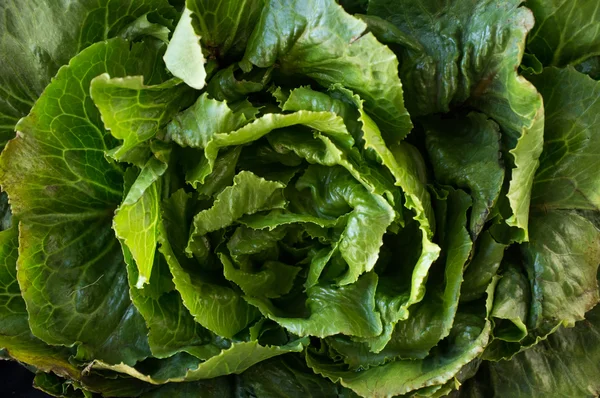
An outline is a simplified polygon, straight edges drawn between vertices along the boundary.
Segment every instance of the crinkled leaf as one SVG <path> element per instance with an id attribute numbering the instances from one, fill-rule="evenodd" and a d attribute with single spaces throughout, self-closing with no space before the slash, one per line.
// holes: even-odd
<path id="1" fill-rule="evenodd" d="M 166 139 L 174 141 L 181 146 L 188 146 L 196 148 L 205 148 L 215 135 L 221 133 L 227 133 L 236 130 L 248 122 L 247 119 L 243 113 L 236 113 L 228 107 L 225 102 L 212 99 L 211 100 L 206 93 L 199 97 L 195 104 L 181 113 L 174 117 L 167 127 L 167 134 Z"/>
<path id="2" fill-rule="evenodd" d="M 406 136 L 412 127 L 402 96 L 402 85 L 397 74 L 398 61 L 390 50 L 379 43 L 371 33 L 364 34 L 366 26 L 363 22 L 349 15 L 333 1 L 325 0 L 314 0 L 301 2 L 292 2 L 268 1 L 260 19 L 249 40 L 244 59 L 245 63 L 251 63 L 260 67 L 270 67 L 277 62 L 284 73 L 306 75 L 316 80 L 325 87 L 338 83 L 360 94 L 365 100 L 367 111 L 372 114 L 381 127 L 390 143 L 397 142 Z"/>
<path id="3" fill-rule="evenodd" d="M 513 264 L 509 263 L 497 285 L 494 299 L 494 303 L 491 314 L 494 322 L 494 327 L 493 334 L 495 338 L 510 342 L 521 341 L 527 334 L 527 319 L 531 297 L 529 281 L 520 268 Z"/>
<path id="4" fill-rule="evenodd" d="M 324 397 L 336 397 L 341 387 L 317 375 L 303 363 L 302 358 L 293 354 L 289 354 L 272 359 L 264 362 L 259 366 L 255 366 L 242 373 L 240 378 L 241 385 L 245 394 L 249 396 L 254 396 L 266 398 L 288 397 L 292 398 L 301 397 L 311 398 Z"/>
<path id="5" fill-rule="evenodd" d="M 460 301 L 471 301 L 481 297 L 497 272 L 504 255 L 506 245 L 497 242 L 492 236 L 489 231 L 484 231 L 479 237 L 471 260 L 464 274 L 464 280 L 461 289 Z"/>
<path id="6" fill-rule="evenodd" d="M 336 218 L 348 213 L 346 225 L 341 235 L 338 248 L 341 255 L 348 265 L 348 270 L 337 282 L 341 285 L 355 282 L 361 274 L 371 271 L 377 261 L 380 247 L 383 243 L 383 236 L 394 219 L 394 214 L 390 205 L 380 196 L 371 194 L 344 169 L 337 167 L 310 166 L 305 173 L 298 181 L 296 188 L 300 190 L 309 190 L 313 205 L 312 212 L 316 215 Z"/>
<path id="7" fill-rule="evenodd" d="M 196 239 L 206 234 L 231 225 L 234 221 L 246 214 L 252 214 L 262 210 L 284 207 L 285 203 L 282 193 L 283 183 L 264 180 L 250 172 L 242 171 L 235 176 L 233 185 L 224 189 L 216 198 L 212 207 L 199 213 L 194 217 L 193 226 L 186 250 L 191 255 L 191 246 Z"/>
<path id="8" fill-rule="evenodd" d="M 363 275 L 355 283 L 341 287 L 321 285 L 317 285 L 307 289 L 307 296 L 306 305 L 308 312 L 307 316 L 303 318 L 288 317 L 285 310 L 278 308 L 268 300 L 259 298 L 245 297 L 248 302 L 259 308 L 263 315 L 275 321 L 292 333 L 301 336 L 311 336 L 324 337 L 340 333 L 350 335 L 365 337 L 379 335 L 382 327 L 379 315 L 376 311 L 374 297 L 378 279 L 376 274 L 371 272 Z"/>
<path id="9" fill-rule="evenodd" d="M 170 198 L 168 202 L 163 203 L 163 210 L 164 226 L 159 231 L 160 252 L 165 256 L 168 265 L 176 288 L 179 292 L 185 306 L 199 324 L 220 336 L 231 338 L 258 317 L 258 311 L 246 303 L 240 294 L 227 285 L 213 281 L 211 277 L 201 270 L 195 262 L 184 255 L 184 251 L 186 239 L 185 227 L 188 222 L 186 214 L 189 197 L 181 190 Z"/>
<path id="10" fill-rule="evenodd" d="M 161 253 L 156 254 L 153 273 L 148 282 L 148 286 L 143 289 L 136 288 L 135 284 L 140 277 L 134 260 L 128 250 L 124 247 L 124 255 L 127 266 L 130 288 L 130 295 L 133 302 L 145 320 L 149 330 L 148 337 L 149 345 L 153 355 L 158 358 L 165 358 L 180 352 L 186 352 L 201 359 L 206 359 L 219 353 L 220 347 L 214 344 L 214 335 L 194 321 L 188 310 L 184 307 L 180 293 L 175 290 L 170 272 L 165 260 Z"/>
<path id="11" fill-rule="evenodd" d="M 127 160 L 142 167 L 143 163 L 131 161 L 132 152 L 152 138 L 169 122 L 176 112 L 192 103 L 193 97 L 189 88 L 176 78 L 154 85 L 145 85 L 142 76 L 130 76 L 122 78 L 112 78 L 106 73 L 92 79 L 90 93 L 95 105 L 100 111 L 105 128 L 111 131 L 112 136 L 123 141 L 122 145 L 110 150 L 109 155 L 120 161 Z M 154 68 L 160 71 L 151 78 L 155 79 L 166 78 L 166 73 L 160 73 L 161 66 L 156 64 Z"/>
<path id="12" fill-rule="evenodd" d="M 362 396 L 387 397 L 404 394 L 416 389 L 442 384 L 451 379 L 468 363 L 481 353 L 489 338 L 490 328 L 489 322 L 485 322 L 478 316 L 471 314 L 464 314 L 457 317 L 452 331 L 445 344 L 425 359 L 419 360 L 399 360 L 358 372 L 345 370 L 336 364 L 328 363 L 309 351 L 307 355 L 307 363 L 315 372 L 342 384 Z"/>

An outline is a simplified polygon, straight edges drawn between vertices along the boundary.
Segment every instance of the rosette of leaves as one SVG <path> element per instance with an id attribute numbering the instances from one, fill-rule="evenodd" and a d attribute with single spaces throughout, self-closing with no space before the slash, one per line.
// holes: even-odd
<path id="1" fill-rule="evenodd" d="M 504 0 L 396 1 L 189 0 L 171 5 L 162 0 L 128 2 L 84 1 L 76 5 L 44 0 L 0 4 L 3 54 L 0 75 L 0 128 L 5 146 L 0 159 L 1 209 L 0 260 L 0 344 L 2 358 L 18 360 L 36 372 L 35 386 L 55 396 L 366 397 L 470 395 L 593 396 L 600 390 L 597 271 L 600 260 L 600 184 L 597 61 L 599 37 L 578 27 L 599 24 L 592 2 L 579 1 L 572 7 L 553 2 Z"/>

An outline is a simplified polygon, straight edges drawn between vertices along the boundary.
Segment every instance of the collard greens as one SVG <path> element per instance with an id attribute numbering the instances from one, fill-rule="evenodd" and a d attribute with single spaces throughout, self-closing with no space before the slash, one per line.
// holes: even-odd
<path id="1" fill-rule="evenodd" d="M 600 8 L 596 0 L 229 0 L 120 0 L 4 0 L 0 5 L 0 231 L 0 357 L 21 362 L 36 372 L 34 386 L 55 396 L 188 397 L 489 397 L 591 397 L 600 395 L 600 318 L 598 279 L 600 256 L 600 86 Z"/>

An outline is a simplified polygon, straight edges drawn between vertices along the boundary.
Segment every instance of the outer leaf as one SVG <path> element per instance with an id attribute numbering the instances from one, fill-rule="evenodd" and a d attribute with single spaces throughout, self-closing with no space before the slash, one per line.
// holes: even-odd
<path id="1" fill-rule="evenodd" d="M 23 220 L 58 220 L 109 217 L 121 198 L 122 170 L 104 159 L 104 151 L 112 147 L 114 142 L 110 134 L 103 129 L 100 114 L 92 104 L 88 89 L 92 78 L 103 73 L 114 75 L 127 74 L 138 74 L 147 76 L 150 84 L 158 52 L 155 44 L 134 43 L 129 49 L 130 44 L 119 39 L 114 39 L 108 42 L 99 43 L 89 48 L 73 59 L 68 67 L 62 68 L 53 82 L 39 99 L 29 116 L 21 120 L 17 128 L 20 134 L 1 155 L 0 162 L 2 186 L 9 194 L 13 211 Z"/>
<path id="2" fill-rule="evenodd" d="M 108 154 L 118 160 L 129 160 L 132 152 L 151 138 L 182 108 L 190 104 L 192 99 L 191 90 L 177 79 L 172 79 L 156 85 L 144 85 L 142 76 L 130 76 L 122 78 L 111 78 L 107 73 L 92 79 L 90 91 L 91 96 L 100 111 L 105 128 L 109 130 L 114 137 L 123 141 L 122 145 L 111 150 Z M 156 73 L 154 78 L 167 77 L 165 73 Z M 161 67 L 157 64 L 155 68 L 160 72 Z M 144 163 L 135 162 L 138 166 L 142 167 Z"/>
<path id="3" fill-rule="evenodd" d="M 326 87 L 339 83 L 359 94 L 365 99 L 367 111 L 371 113 L 382 128 L 390 143 L 398 142 L 408 134 L 412 126 L 402 98 L 402 86 L 397 75 L 398 61 L 389 49 L 378 42 L 371 33 L 364 34 L 366 26 L 363 22 L 345 13 L 342 8 L 332 0 L 315 0 L 300 2 L 284 2 L 277 0 L 272 0 L 267 3 L 259 21 L 249 41 L 244 58 L 245 63 L 251 63 L 260 67 L 269 67 L 277 62 L 284 73 L 299 73 L 310 77 Z"/>
<path id="4" fill-rule="evenodd" d="M 68 389 L 74 385 L 83 386 L 90 391 L 101 392 L 111 396 L 136 396 L 145 390 L 145 383 L 128 380 L 106 378 L 95 375 L 83 375 L 80 369 L 71 363 L 71 357 L 75 354 L 75 350 L 67 348 L 48 345 L 33 335 L 30 330 L 25 302 L 22 298 L 17 280 L 16 264 L 17 260 L 17 225 L 13 228 L 0 232 L 0 345 L 8 357 L 35 368 L 40 371 L 53 373 L 39 373 L 34 381 L 38 389 L 41 375 L 45 375 L 46 381 L 51 381 L 53 386 L 63 388 L 62 382 L 68 381 L 64 387 Z"/>
<path id="5" fill-rule="evenodd" d="M 0 346 L 8 352 L 9 357 L 30 365 L 47 372 L 51 371 L 66 377 L 77 377 L 78 371 L 68 361 L 68 357 L 73 354 L 72 350 L 62 347 L 50 347 L 30 333 L 27 310 L 18 285 L 16 266 L 18 255 L 18 229 L 15 225 L 13 228 L 0 232 Z"/>
<path id="6" fill-rule="evenodd" d="M 560 323 L 571 327 L 575 322 L 584 318 L 585 312 L 591 309 L 599 300 L 598 287 L 596 276 L 600 260 L 600 231 L 588 220 L 574 213 L 559 211 L 552 211 L 545 214 L 537 214 L 531 219 L 532 233 L 530 242 L 522 248 L 528 275 L 531 283 L 532 301 L 529 317 L 531 327 L 540 327 L 549 324 L 555 325 Z"/>
<path id="7" fill-rule="evenodd" d="M 533 52 L 544 65 L 563 66 L 576 63 L 591 56 L 600 54 L 600 16 L 600 5 L 592 0 L 577 0 L 573 1 L 555 0 L 529 0 L 525 3 L 534 13 L 536 24 L 529 37 L 527 44 L 529 51 Z"/>
<path id="8" fill-rule="evenodd" d="M 169 18 L 174 13 L 166 0 L 146 0 L 142 2 L 131 0 L 115 2 L 108 0 L 79 0 L 76 5 L 59 0 L 33 0 L 25 2 L 18 0 L 7 0 L 0 3 L 0 20 L 5 21 L 0 27 L 0 52 L 4 55 L 0 61 L 0 147 L 8 140 L 14 137 L 14 127 L 20 118 L 26 115 L 61 66 L 67 64 L 72 57 L 93 43 L 109 39 L 120 34 L 139 17 L 153 11 L 158 11 Z"/>
<path id="9" fill-rule="evenodd" d="M 79 344 L 78 355 L 80 359 L 101 358 L 109 362 L 124 362 L 132 364 L 149 355 L 144 322 L 129 300 L 122 254 L 110 228 L 110 219 L 116 206 L 120 202 L 122 178 L 120 169 L 107 162 L 102 153 L 113 143 L 110 135 L 103 131 L 99 114 L 92 104 L 86 89 L 94 76 L 101 74 L 139 74 L 151 77 L 157 54 L 155 45 L 132 44 L 115 39 L 91 46 L 72 60 L 70 65 L 62 69 L 37 102 L 31 114 L 19 123 L 20 136 L 11 142 L 0 158 L 3 186 L 9 193 L 14 211 L 22 219 L 18 278 L 28 307 L 30 325 L 34 334 L 49 343 L 60 345 Z"/>
<path id="10" fill-rule="evenodd" d="M 367 337 L 380 334 L 382 326 L 379 315 L 375 309 L 374 295 L 378 279 L 376 274 L 371 272 L 363 275 L 353 284 L 340 287 L 317 285 L 306 290 L 308 298 L 306 304 L 310 314 L 305 318 L 294 318 L 286 316 L 286 312 L 277 308 L 268 300 L 257 298 L 245 297 L 246 301 L 259 308 L 263 315 L 275 321 L 292 333 L 301 336 L 309 336 L 324 337 L 340 333 L 348 335 Z"/>
<path id="11" fill-rule="evenodd" d="M 20 223 L 20 245 L 18 265 L 18 278 L 29 313 L 29 324 L 34 335 L 53 345 L 79 345 L 77 356 L 80 360 L 102 359 L 111 363 L 125 362 L 132 364 L 149 355 L 145 323 L 130 301 L 122 254 L 118 243 L 110 227 L 110 221 L 99 219 L 58 224 L 51 226 Z"/>
<path id="12" fill-rule="evenodd" d="M 548 68 L 540 75 L 532 76 L 532 80 L 544 98 L 546 112 L 549 118 L 544 133 L 544 151 L 540 160 L 540 168 L 535 178 L 532 201 L 534 205 L 546 209 L 577 209 L 600 210 L 600 161 L 597 155 L 600 150 L 600 135 L 596 133 L 600 125 L 597 115 L 600 110 L 600 83 L 595 81 L 571 68 L 564 69 Z"/>

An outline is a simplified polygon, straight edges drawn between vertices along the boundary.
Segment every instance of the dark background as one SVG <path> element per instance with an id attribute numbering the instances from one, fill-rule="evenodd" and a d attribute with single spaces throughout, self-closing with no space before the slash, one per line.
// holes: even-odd
<path id="1" fill-rule="evenodd" d="M 32 387 L 34 374 L 17 362 L 0 360 L 0 397 L 5 398 L 46 398 L 50 396 Z"/>

